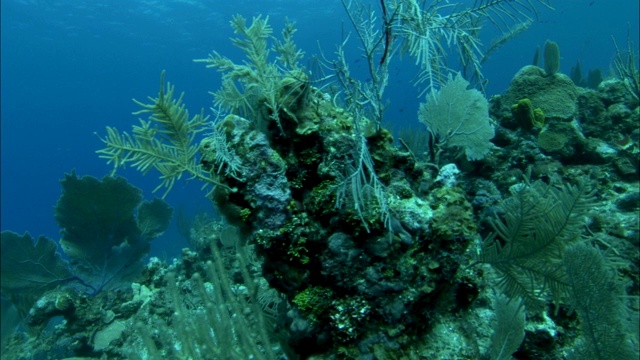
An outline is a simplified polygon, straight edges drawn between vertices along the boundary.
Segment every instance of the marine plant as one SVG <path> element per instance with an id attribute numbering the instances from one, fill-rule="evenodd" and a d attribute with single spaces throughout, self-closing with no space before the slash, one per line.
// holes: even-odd
<path id="1" fill-rule="evenodd" d="M 438 91 L 427 97 L 427 102 L 421 105 L 418 114 L 418 120 L 426 126 L 432 137 L 436 139 L 436 160 L 439 156 L 439 153 L 445 149 L 456 147 L 463 149 L 468 160 L 479 160 L 486 156 L 494 145 L 490 141 L 494 135 L 494 129 L 489 116 L 488 103 L 484 96 L 476 89 L 467 89 L 469 83 L 458 74 L 454 77 L 450 77 L 447 83 Z"/>
<path id="2" fill-rule="evenodd" d="M 55 207 L 55 218 L 61 228 L 60 246 L 70 261 L 63 260 L 54 241 L 40 236 L 35 243 L 27 232 L 22 236 L 10 231 L 2 231 L 2 294 L 10 298 L 22 298 L 28 300 L 25 304 L 28 308 L 33 301 L 46 292 L 74 280 L 95 294 L 106 288 L 117 286 L 118 282 L 139 271 L 143 257 L 149 252 L 151 240 L 161 235 L 168 226 L 173 210 L 163 201 L 158 199 L 142 202 L 141 191 L 129 184 L 122 178 L 104 177 L 102 181 L 90 176 L 78 178 L 73 171 L 61 181 L 63 192 Z"/>
<path id="3" fill-rule="evenodd" d="M 142 202 L 141 190 L 129 184 L 124 178 L 105 176 L 102 181 L 90 176 L 78 178 L 74 171 L 61 181 L 63 192 L 55 207 L 55 218 L 61 228 L 61 246 L 65 254 L 69 257 L 72 271 L 93 287 L 95 294 L 105 288 L 111 288 L 119 286 L 121 282 L 141 271 L 143 258 L 149 253 L 151 241 L 161 235 L 167 229 L 173 210 L 163 201 L 159 199 Z"/>
<path id="4" fill-rule="evenodd" d="M 122 167 L 131 166 L 144 174 L 155 168 L 160 174 L 160 184 L 153 190 L 155 192 L 165 187 L 164 198 L 173 186 L 185 173 L 203 182 L 203 187 L 210 185 L 226 186 L 218 182 L 199 165 L 197 159 L 198 145 L 194 143 L 195 135 L 207 129 L 205 125 L 209 117 L 202 112 L 190 119 L 188 111 L 183 103 L 184 92 L 178 98 L 174 97 L 174 86 L 164 80 L 165 72 L 160 75 L 160 87 L 156 98 L 148 97 L 151 103 L 147 104 L 134 100 L 142 108 L 133 115 L 150 114 L 148 120 L 140 119 L 140 125 L 133 126 L 132 133 L 120 132 L 111 126 L 106 128 L 107 135 L 101 139 L 107 146 L 97 152 L 101 158 L 106 159 L 108 164 L 113 163 L 113 172 Z"/>
<path id="5" fill-rule="evenodd" d="M 74 170 L 61 181 L 63 191 L 55 207 L 55 218 L 61 228 L 61 238 L 58 243 L 41 235 L 35 242 L 27 232 L 22 236 L 10 231 L 3 231 L 1 235 L 1 283 L 0 292 L 3 304 L 3 330 L 10 334 L 3 334 L 3 342 L 16 328 L 6 328 L 5 308 L 16 308 L 21 327 L 34 339 L 38 339 L 52 318 L 63 316 L 70 332 L 88 327 L 78 319 L 92 304 L 86 301 L 87 296 L 95 299 L 106 291 L 130 286 L 130 281 L 142 272 L 144 259 L 150 250 L 150 241 L 162 234 L 168 226 L 173 210 L 161 199 L 142 202 L 141 191 L 122 178 L 104 177 L 101 181 L 89 175 L 78 179 Z M 62 249 L 66 258 L 58 251 L 58 244 Z M 19 331 L 17 336 L 27 336 Z"/>
<path id="6" fill-rule="evenodd" d="M 4 298 L 9 299 L 16 307 L 20 316 L 24 317 L 35 301 L 48 291 L 78 278 L 72 274 L 67 261 L 63 260 L 57 250 L 57 243 L 41 235 L 35 242 L 27 232 L 21 236 L 11 231 L 2 231 L 1 236 L 1 246 L 0 250 L 1 262 L 1 280 L 0 292 Z"/>
<path id="7" fill-rule="evenodd" d="M 256 16 L 248 27 L 245 18 L 239 15 L 234 15 L 230 23 L 235 33 L 241 37 L 231 39 L 232 44 L 244 52 L 247 58 L 247 62 L 243 64 L 238 64 L 214 51 L 205 59 L 198 59 L 193 61 L 205 63 L 207 68 L 214 68 L 223 74 L 221 88 L 214 93 L 214 105 L 219 106 L 222 110 L 233 113 L 259 121 L 272 120 L 283 130 L 280 121 L 280 111 L 289 111 L 285 105 L 285 97 L 291 94 L 283 94 L 282 90 L 291 87 L 287 82 L 292 82 L 293 88 L 306 86 L 306 75 L 299 64 L 304 54 L 293 42 L 293 36 L 296 31 L 294 23 L 287 21 L 282 31 L 281 39 L 272 38 L 273 29 L 268 22 L 268 17 Z M 264 115 L 256 113 L 259 107 L 258 102 L 263 102 L 268 112 L 265 119 L 260 118 Z M 275 61 L 271 60 L 271 53 L 277 54 Z"/>
<path id="8" fill-rule="evenodd" d="M 614 56 L 613 65 L 616 76 L 621 79 L 627 88 L 631 96 L 638 102 L 640 94 L 640 71 L 638 68 L 638 57 L 637 48 L 628 36 L 627 43 L 627 50 L 621 50 L 614 38 L 613 40 L 616 51 Z"/>
<path id="9" fill-rule="evenodd" d="M 607 259 L 606 255 L 595 246 L 585 243 L 576 243 L 567 247 L 563 262 L 569 284 L 569 302 L 579 316 L 583 337 L 574 348 L 570 358 L 579 359 L 637 359 L 640 354 L 638 350 L 639 330 L 632 319 L 639 317 L 638 310 L 628 306 L 622 282 L 618 279 L 611 259 Z"/>
<path id="10" fill-rule="evenodd" d="M 537 14 L 535 2 L 545 7 L 551 7 L 549 0 L 523 1 L 489 0 L 475 1 L 472 5 L 454 4 L 441 0 L 421 2 L 416 0 L 397 0 L 390 2 L 391 14 L 388 20 L 393 35 L 400 44 L 400 51 L 408 53 L 420 68 L 418 83 L 426 83 L 426 91 L 434 91 L 444 84 L 452 71 L 448 64 L 447 54 L 453 53 L 460 60 L 461 69 L 468 79 L 476 79 L 474 85 L 482 86 L 483 78 L 481 67 L 485 54 L 522 31 Z M 479 39 L 480 30 L 485 26 L 484 20 L 505 36 L 484 50 Z"/>
<path id="11" fill-rule="evenodd" d="M 564 251 L 567 246 L 580 240 L 580 231 L 586 211 L 590 208 L 592 195 L 584 185 L 565 185 L 559 188 L 537 181 L 532 183 L 526 181 L 513 188 L 511 197 L 500 203 L 505 215 L 505 219 L 496 218 L 491 221 L 494 232 L 483 241 L 479 262 L 489 263 L 499 272 L 497 284 L 509 298 L 522 298 L 525 304 L 533 304 L 549 294 L 557 305 L 565 301 L 569 290 L 569 282 L 562 263 Z"/>

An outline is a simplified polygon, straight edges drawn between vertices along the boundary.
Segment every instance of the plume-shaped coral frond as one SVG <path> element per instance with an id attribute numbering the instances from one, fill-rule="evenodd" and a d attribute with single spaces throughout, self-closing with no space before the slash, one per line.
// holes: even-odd
<path id="1" fill-rule="evenodd" d="M 106 159 L 108 163 L 113 163 L 115 172 L 118 168 L 130 165 L 144 174 L 153 169 L 157 170 L 160 174 L 161 183 L 153 192 L 165 187 L 164 199 L 175 183 L 185 173 L 208 184 L 227 186 L 219 183 L 214 179 L 202 168 L 197 159 L 198 146 L 194 142 L 195 135 L 204 129 L 204 125 L 208 118 L 202 112 L 190 119 L 188 112 L 182 101 L 184 93 L 178 98 L 174 99 L 174 86 L 169 83 L 164 83 L 164 71 L 161 76 L 160 90 L 157 98 L 148 98 L 151 102 L 147 104 L 133 100 L 143 108 L 133 114 L 150 114 L 148 120 L 140 120 L 140 124 L 133 127 L 132 135 L 126 132 L 120 132 L 115 128 L 107 127 L 107 136 L 101 140 L 106 144 L 105 148 L 97 151 L 100 157 Z"/>
<path id="2" fill-rule="evenodd" d="M 531 303 L 550 292 L 556 304 L 567 297 L 569 284 L 562 262 L 564 250 L 568 245 L 579 240 L 584 215 L 591 204 L 591 194 L 583 185 L 575 186 L 568 185 L 558 188 L 538 182 L 521 184 L 501 206 L 505 214 L 504 219 L 495 218 L 492 222 L 495 233 L 483 241 L 482 252 L 479 260 L 492 265 L 499 273 L 499 285 L 509 298 L 523 297 L 525 303 Z"/>

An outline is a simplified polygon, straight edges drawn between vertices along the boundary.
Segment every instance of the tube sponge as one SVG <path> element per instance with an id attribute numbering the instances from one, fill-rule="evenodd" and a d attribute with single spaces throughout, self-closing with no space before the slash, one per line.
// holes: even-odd
<path id="1" fill-rule="evenodd" d="M 544 59 L 544 69 L 548 77 L 557 73 L 560 67 L 560 53 L 558 44 L 550 40 L 547 40 L 544 45 L 544 54 L 543 52 Z"/>

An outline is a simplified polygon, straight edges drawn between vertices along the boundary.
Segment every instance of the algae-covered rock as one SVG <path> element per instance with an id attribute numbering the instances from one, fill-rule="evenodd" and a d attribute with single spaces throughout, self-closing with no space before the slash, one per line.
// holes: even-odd
<path id="1" fill-rule="evenodd" d="M 601 94 L 594 90 L 590 89 L 582 89 L 579 94 L 577 101 L 578 111 L 576 117 L 580 123 L 585 136 L 595 136 L 600 137 L 603 135 L 602 131 L 605 127 L 610 126 L 610 120 L 606 115 L 606 107 L 603 101 Z"/>
<path id="2" fill-rule="evenodd" d="M 104 351 L 114 341 L 120 338 L 127 327 L 126 323 L 122 321 L 116 321 L 111 323 L 107 326 L 97 331 L 94 335 L 92 342 L 93 349 L 97 352 Z"/>
<path id="3" fill-rule="evenodd" d="M 601 83 L 597 90 L 587 89 L 581 89 L 577 100 L 578 110 L 576 117 L 583 135 L 587 138 L 587 144 L 585 148 L 585 152 L 588 158 L 588 163 L 600 164 L 612 162 L 616 165 L 621 174 L 630 174 L 635 172 L 626 160 L 621 160 L 625 154 L 630 155 L 631 160 L 635 158 L 632 148 L 638 143 L 638 139 L 633 136 L 634 132 L 638 132 L 638 125 L 640 121 L 640 109 L 637 103 L 631 100 L 631 96 L 621 80 L 611 79 Z"/>
<path id="4" fill-rule="evenodd" d="M 45 327 L 49 320 L 57 316 L 71 317 L 76 310 L 74 302 L 74 294 L 66 290 L 53 290 L 41 297 L 30 310 L 26 319 L 26 324 L 35 329 L 41 329 Z"/>
<path id="5" fill-rule="evenodd" d="M 634 97 L 628 86 L 623 80 L 616 78 L 611 78 L 601 82 L 598 87 L 598 91 L 601 95 L 602 99 L 607 106 L 617 103 L 621 103 L 631 109 L 638 107 L 638 100 L 637 95 Z"/>

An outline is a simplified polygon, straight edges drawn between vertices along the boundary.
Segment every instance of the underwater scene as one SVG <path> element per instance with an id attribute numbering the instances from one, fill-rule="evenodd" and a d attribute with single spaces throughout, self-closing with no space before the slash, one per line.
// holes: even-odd
<path id="1" fill-rule="evenodd" d="M 632 360 L 640 357 L 640 83 L 638 0 L 234 0 L 1 0 L 1 10 L 1 354 L 2 360 L 89 359 L 316 359 Z"/>

